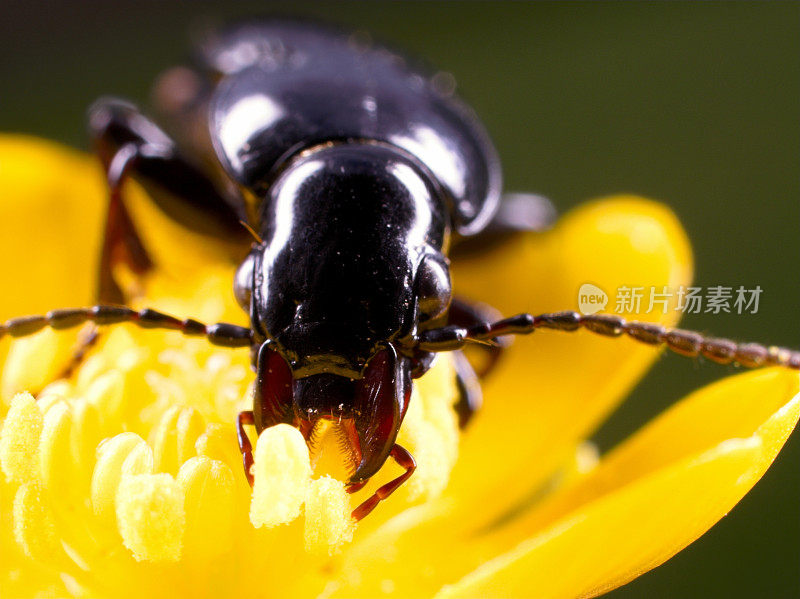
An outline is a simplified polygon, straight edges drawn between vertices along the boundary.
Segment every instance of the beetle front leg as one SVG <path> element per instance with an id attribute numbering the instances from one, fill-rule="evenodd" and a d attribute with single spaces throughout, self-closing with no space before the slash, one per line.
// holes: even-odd
<path id="1" fill-rule="evenodd" d="M 94 149 L 105 170 L 110 191 L 108 215 L 100 267 L 99 294 L 101 302 L 123 303 L 123 295 L 111 273 L 116 264 L 125 263 L 137 275 L 151 269 L 152 265 L 128 211 L 122 192 L 125 181 L 131 177 L 142 185 L 156 205 L 168 216 L 183 226 L 200 233 L 246 246 L 248 236 L 240 221 L 247 219 L 243 205 L 221 193 L 209 176 L 182 156 L 173 140 L 133 105 L 115 98 L 102 98 L 89 109 L 89 129 Z"/>
<path id="2" fill-rule="evenodd" d="M 237 417 L 237 433 L 238 445 L 242 456 L 245 475 L 251 487 L 254 485 L 254 477 L 251 471 L 254 461 L 251 442 L 244 428 L 247 425 L 254 425 L 254 416 L 253 411 L 241 411 Z"/>
<path id="3" fill-rule="evenodd" d="M 390 455 L 401 467 L 405 468 L 405 472 L 400 476 L 378 488 L 373 495 L 363 502 L 352 512 L 351 516 L 355 521 L 359 521 L 369 514 L 381 501 L 387 498 L 408 479 L 412 475 L 416 468 L 416 463 L 413 457 L 406 449 L 396 443 L 390 451 Z M 352 493 L 362 488 L 363 484 L 361 482 L 348 486 L 348 492 Z"/>
<path id="4" fill-rule="evenodd" d="M 153 264 L 135 228 L 122 198 L 122 186 L 137 157 L 137 149 L 132 145 L 125 145 L 116 152 L 106 168 L 106 174 L 109 193 L 109 199 L 99 269 L 97 297 L 101 302 L 112 303 L 125 303 L 123 292 L 114 279 L 113 270 L 117 264 L 124 263 L 137 275 L 143 275 L 152 268 Z"/>
<path id="5" fill-rule="evenodd" d="M 502 244 L 514 235 L 547 231 L 552 227 L 556 221 L 557 213 L 551 201 L 540 195 L 529 193 L 505 193 L 501 198 L 497 208 L 492 218 L 481 231 L 476 234 L 457 239 L 450 256 L 458 258 L 473 255 L 480 255 Z"/>
<path id="6" fill-rule="evenodd" d="M 455 351 L 452 353 L 454 365 L 456 372 L 456 381 L 458 392 L 458 399 L 455 404 L 455 409 L 458 416 L 459 424 L 459 429 L 464 429 L 469 423 L 474 415 L 480 408 L 482 404 L 482 392 L 480 382 L 478 376 L 467 358 L 462 351 Z"/>
<path id="7" fill-rule="evenodd" d="M 81 365 L 86 357 L 87 353 L 96 345 L 99 338 L 99 331 L 97 325 L 92 326 L 83 331 L 74 349 L 70 361 L 56 378 L 56 380 L 61 379 L 69 379 Z"/>
<path id="8" fill-rule="evenodd" d="M 458 297 L 453 297 L 448 312 L 447 324 L 465 328 L 501 319 L 500 313 L 488 305 L 470 302 Z M 490 343 L 480 345 L 476 347 L 486 354 L 486 360 L 477 368 L 472 367 L 478 378 L 483 379 L 494 370 L 504 351 L 512 343 L 508 338 L 493 338 Z"/>

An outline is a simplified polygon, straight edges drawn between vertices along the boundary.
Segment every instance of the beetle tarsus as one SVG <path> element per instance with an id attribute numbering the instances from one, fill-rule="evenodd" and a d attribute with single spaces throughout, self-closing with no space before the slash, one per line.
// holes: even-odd
<path id="1" fill-rule="evenodd" d="M 352 512 L 351 517 L 356 521 L 360 521 L 377 507 L 380 502 L 388 497 L 407 480 L 412 475 L 416 468 L 416 463 L 413 457 L 406 449 L 396 443 L 392 448 L 390 455 L 401 467 L 405 468 L 405 472 L 400 476 L 378 488 L 375 493 L 362 503 Z"/>

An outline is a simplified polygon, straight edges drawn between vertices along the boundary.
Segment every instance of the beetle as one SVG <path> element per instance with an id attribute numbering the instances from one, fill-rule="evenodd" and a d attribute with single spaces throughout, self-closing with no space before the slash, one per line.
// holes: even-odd
<path id="1" fill-rule="evenodd" d="M 250 348 L 256 376 L 252 409 L 239 414 L 236 424 L 245 473 L 252 485 L 252 448 L 244 427 L 253 425 L 257 433 L 282 422 L 296 426 L 310 444 L 318 427 L 333 423 L 346 441 L 351 470 L 347 491 L 361 490 L 391 456 L 406 471 L 380 488 L 352 512 L 359 521 L 410 477 L 417 465 L 409 452 L 395 442 L 410 400 L 413 380 L 425 375 L 438 352 L 454 351 L 459 397 L 455 408 L 463 428 L 480 405 L 480 380 L 502 354 L 505 336 L 530 333 L 539 327 L 571 332 L 583 328 L 605 336 L 625 335 L 649 345 L 664 345 L 681 354 L 752 367 L 770 364 L 800 369 L 799 351 L 735 342 L 608 315 L 583 315 L 574 311 L 500 318 L 492 311 L 453 296 L 447 258 L 457 252 L 476 251 L 515 231 L 539 231 L 551 225 L 554 212 L 548 201 L 535 195 L 503 194 L 499 161 L 488 135 L 470 108 L 454 95 L 446 77 L 426 72 L 392 50 L 338 30 L 304 22 L 276 19 L 241 23 L 212 34 L 197 47 L 193 63 L 168 70 L 155 86 L 164 129 L 127 101 L 103 97 L 89 109 L 89 126 L 94 148 L 108 176 L 109 202 L 99 273 L 98 306 L 55 310 L 44 315 L 15 318 L 0 326 L 0 333 L 20 337 L 49 326 L 58 330 L 90 322 L 100 325 L 128 322 L 200 336 L 219 346 Z M 188 228 L 232 242 L 247 252 L 234 276 L 234 296 L 250 318 L 250 327 L 177 318 L 150 309 L 134 310 L 125 306 L 127 299 L 112 273 L 122 263 L 141 276 L 154 267 L 127 209 L 121 188 L 128 178 L 137 180 L 166 214 Z M 489 352 L 486 368 L 477 373 L 461 351 L 471 343 Z"/>

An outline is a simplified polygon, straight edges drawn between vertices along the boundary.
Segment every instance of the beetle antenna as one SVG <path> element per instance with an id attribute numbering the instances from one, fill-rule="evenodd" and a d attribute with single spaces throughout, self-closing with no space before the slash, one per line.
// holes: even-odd
<path id="1" fill-rule="evenodd" d="M 107 325 L 123 323 L 132 323 L 142 328 L 172 330 L 178 331 L 187 336 L 204 336 L 212 344 L 225 347 L 249 347 L 252 343 L 252 334 L 249 328 L 227 323 L 221 323 L 206 325 L 194 319 L 179 319 L 149 308 L 137 311 L 124 306 L 98 305 L 91 307 L 52 310 L 44 315 L 26 316 L 11 319 L 0 325 L 0 338 L 6 335 L 17 338 L 33 334 L 47 327 L 57 330 L 72 328 L 91 322 L 97 325 Z"/>
<path id="2" fill-rule="evenodd" d="M 540 328 L 571 332 L 583 328 L 597 334 L 610 337 L 618 337 L 625 334 L 639 342 L 653 346 L 665 346 L 677 353 L 689 357 L 704 356 L 713 361 L 722 364 L 736 363 L 749 368 L 765 366 L 779 366 L 800 370 L 800 351 L 776 346 L 766 346 L 755 343 L 737 343 L 727 339 L 708 337 L 693 331 L 665 327 L 658 324 L 633 321 L 627 321 L 619 316 L 596 314 L 586 316 L 572 310 L 538 315 L 522 314 L 491 323 L 485 323 L 468 327 L 448 326 L 421 332 L 417 341 L 419 350 L 434 352 L 462 349 L 466 344 L 512 334 L 529 334 Z"/>
<path id="3" fill-rule="evenodd" d="M 263 240 L 253 228 L 247 222 L 243 220 L 239 220 L 240 224 L 244 227 L 253 238 L 257 244 L 264 244 Z"/>

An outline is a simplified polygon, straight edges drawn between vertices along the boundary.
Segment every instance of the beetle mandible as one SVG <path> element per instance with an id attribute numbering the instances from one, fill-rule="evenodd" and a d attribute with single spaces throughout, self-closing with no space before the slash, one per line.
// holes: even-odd
<path id="1" fill-rule="evenodd" d="M 527 334 L 541 327 L 566 331 L 582 328 L 606 336 L 626 335 L 645 344 L 666 346 L 678 353 L 751 367 L 771 364 L 800 369 L 800 353 L 788 349 L 735 342 L 608 315 L 582 315 L 573 311 L 499 319 L 492 311 L 452 296 L 448 254 L 516 231 L 548 228 L 554 213 L 548 201 L 534 195 L 502 194 L 499 160 L 486 132 L 471 110 L 454 96 L 446 78 L 429 75 L 393 51 L 330 28 L 304 22 L 269 20 L 239 24 L 215 33 L 197 48 L 193 64 L 166 71 L 156 89 L 169 134 L 128 102 L 111 98 L 100 99 L 89 110 L 90 134 L 109 181 L 110 198 L 99 274 L 98 305 L 13 319 L 0 326 L 0 333 L 23 337 L 47 326 L 60 329 L 91 322 L 102 325 L 131 321 L 145 328 L 164 328 L 205 337 L 217 346 L 250 347 L 256 378 L 252 409 L 238 415 L 237 430 L 246 474 L 251 483 L 252 449 L 244 427 L 253 424 L 257 433 L 282 422 L 297 426 L 309 443 L 316 427 L 331 421 L 348 443 L 351 471 L 347 490 L 359 491 L 391 456 L 406 472 L 383 486 L 352 512 L 356 521 L 364 517 L 414 473 L 415 459 L 395 441 L 409 403 L 413 380 L 426 374 L 437 352 L 454 351 L 460 397 L 455 407 L 463 427 L 481 403 L 479 378 L 486 375 L 502 351 L 504 335 Z M 111 273 L 120 262 L 142 275 L 154 266 L 129 215 L 121 191 L 127 177 L 138 181 L 165 213 L 187 227 L 251 248 L 234 277 L 235 298 L 250 317 L 250 328 L 175 318 L 149 309 L 133 311 Z M 487 367 L 477 374 L 460 350 L 473 342 L 488 351 Z"/>

